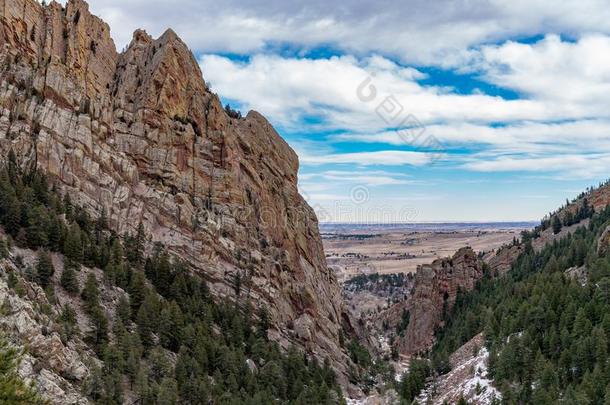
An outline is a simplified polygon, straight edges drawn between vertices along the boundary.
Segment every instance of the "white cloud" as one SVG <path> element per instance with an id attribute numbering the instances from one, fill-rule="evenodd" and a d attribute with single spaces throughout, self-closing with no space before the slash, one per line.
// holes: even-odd
<path id="1" fill-rule="evenodd" d="M 605 114 L 601 100 L 606 99 L 610 91 L 610 37 L 597 35 L 584 37 L 577 42 L 562 41 L 557 35 L 550 35 L 535 44 L 523 44 L 509 41 L 501 45 L 483 47 L 480 51 L 478 69 L 482 70 L 486 80 L 495 84 L 513 89 L 536 99 L 554 103 L 560 102 L 568 105 L 583 104 L 589 107 L 589 114 Z"/>
<path id="2" fill-rule="evenodd" d="M 353 153 L 337 153 L 325 155 L 319 155 L 299 154 L 300 161 L 305 164 L 315 165 L 328 164 L 348 164 L 362 166 L 371 166 L 375 165 L 384 166 L 400 166 L 405 165 L 420 166 L 430 163 L 432 158 L 429 154 L 417 152 L 388 150 L 388 151 L 361 152 Z"/>
<path id="3" fill-rule="evenodd" d="M 446 87 L 423 85 L 418 81 L 425 75 L 413 68 L 398 66 L 389 59 L 378 56 L 359 59 L 353 56 L 332 57 L 327 59 L 285 58 L 274 55 L 261 54 L 253 56 L 248 62 L 239 62 L 215 55 L 202 55 L 201 62 L 204 75 L 223 96 L 241 101 L 247 109 L 258 109 L 276 122 L 290 128 L 300 125 L 304 116 L 317 116 L 320 128 L 341 129 L 357 133 L 382 131 L 386 128 L 399 126 L 401 121 L 397 119 L 387 122 L 376 113 L 376 109 L 389 95 L 402 109 L 401 118 L 411 114 L 424 124 L 460 123 L 486 125 L 490 123 L 549 122 L 610 117 L 606 94 L 610 94 L 610 36 L 585 36 L 577 42 L 562 41 L 556 36 L 550 35 L 536 43 L 525 44 L 508 41 L 500 45 L 484 46 L 477 50 L 469 50 L 457 68 L 477 73 L 487 82 L 519 93 L 524 96 L 515 100 L 491 96 L 474 90 L 471 94 L 459 94 Z M 375 75 L 369 83 L 375 88 L 377 97 L 372 102 L 364 102 L 357 96 L 358 89 L 367 94 L 369 86 L 359 87 L 371 73 Z"/>
<path id="4" fill-rule="evenodd" d="M 320 117 L 317 129 L 343 129 L 343 133 L 327 138 L 332 143 L 350 142 L 384 144 L 394 148 L 405 146 L 405 140 L 390 128 L 400 126 L 398 121 L 387 122 L 376 113 L 376 107 L 390 94 L 403 109 L 401 116 L 412 114 L 425 126 L 426 136 L 433 135 L 446 151 L 458 147 L 480 150 L 476 155 L 444 156 L 450 161 L 456 162 L 468 170 L 483 171 L 514 171 L 545 170 L 576 178 L 587 178 L 604 175 L 608 168 L 602 155 L 610 152 L 610 112 L 606 96 L 610 91 L 610 37 L 596 35 L 586 36 L 575 42 L 563 41 L 557 36 L 550 35 L 535 43 L 523 44 L 509 41 L 500 45 L 491 45 L 468 51 L 462 69 L 479 73 L 485 81 L 522 93 L 522 99 L 508 100 L 483 94 L 457 94 L 446 88 L 422 85 L 417 81 L 424 76 L 418 70 L 401 67 L 381 56 L 361 59 L 351 56 L 312 60 L 263 55 L 254 56 L 249 62 L 240 63 L 216 56 L 203 56 L 202 68 L 222 93 L 243 102 L 246 107 L 258 106 L 275 121 L 289 128 L 299 128 L 304 117 Z M 376 160 L 376 151 L 360 162 L 349 154 L 319 153 L 299 154 L 305 164 L 339 163 L 401 165 L 404 157 L 387 150 Z M 373 103 L 362 102 L 356 95 L 356 90 L 371 71 L 377 96 Z M 280 76 L 281 84 L 274 84 Z"/>
<path id="5" fill-rule="evenodd" d="M 347 183 L 363 185 L 371 187 L 377 186 L 413 184 L 418 182 L 403 173 L 396 173 L 384 171 L 370 170 L 363 172 L 330 170 L 318 173 L 309 173 L 305 175 L 301 175 L 300 179 L 305 181 L 318 180 L 324 181 L 324 183 L 335 182 L 343 184 Z"/>
<path id="6" fill-rule="evenodd" d="M 556 173 L 555 178 L 574 179 L 590 179 L 599 176 L 606 176 L 610 169 L 610 154 L 607 153 L 603 154 L 575 154 L 555 156 L 503 156 L 495 158 L 478 160 L 477 157 L 469 158 L 470 162 L 464 164 L 464 167 L 469 170 L 488 172 L 511 171 L 520 171 L 540 173 Z"/>
<path id="7" fill-rule="evenodd" d="M 484 43 L 496 42 L 505 38 L 527 36 L 551 32 L 580 36 L 592 32 L 610 34 L 610 9 L 604 0 L 566 0 L 559 2 L 544 0 L 515 1 L 493 0 L 437 0 L 379 1 L 349 0 L 338 2 L 315 0 L 304 2 L 291 2 L 275 0 L 256 1 L 228 0 L 221 4 L 208 0 L 178 0 L 171 2 L 159 0 L 98 0 L 90 2 L 92 11 L 99 14 L 109 22 L 119 46 L 127 44 L 135 28 L 144 28 L 157 36 L 168 27 L 174 28 L 194 50 L 205 52 L 232 52 L 251 53 L 261 51 L 271 44 L 288 43 L 297 48 L 330 45 L 348 52 L 362 55 L 377 52 L 403 61 L 434 65 L 447 65 L 459 62 L 465 49 Z"/>
<path id="8" fill-rule="evenodd" d="M 610 119 L 591 119 L 585 120 L 562 122 L 519 122 L 502 126 L 492 126 L 459 122 L 440 125 L 432 125 L 426 128 L 423 137 L 429 134 L 434 136 L 443 149 L 458 146 L 468 146 L 475 147 L 482 145 L 489 148 L 495 153 L 517 153 L 521 152 L 538 153 L 573 153 L 576 149 L 581 153 L 586 153 L 606 151 L 610 152 Z M 406 144 L 405 138 L 401 137 L 397 131 L 385 131 L 377 133 L 349 133 L 331 136 L 331 140 L 338 142 L 359 142 L 385 144 L 399 146 Z"/>
<path id="9" fill-rule="evenodd" d="M 406 116 L 412 115 L 424 123 L 460 120 L 479 122 L 547 119 L 567 116 L 562 106 L 539 103 L 533 100 L 505 100 L 499 97 L 478 94 L 464 95 L 449 93 L 446 88 L 420 85 L 417 80 L 422 75 L 416 69 L 399 67 L 387 59 L 378 56 L 359 60 L 351 56 L 335 57 L 327 59 L 308 59 L 286 58 L 269 55 L 256 55 L 248 62 L 239 62 L 215 55 L 204 55 L 201 59 L 202 70 L 214 89 L 227 98 L 238 100 L 248 109 L 257 109 L 275 122 L 292 128 L 301 126 L 303 118 L 313 116 L 320 119 L 319 127 L 329 129 L 346 129 L 351 131 L 380 130 L 390 126 L 398 126 Z M 385 102 L 394 102 L 401 111 L 396 119 L 391 119 L 387 114 L 382 117 L 377 113 L 379 105 Z M 369 84 L 375 87 L 376 97 L 371 101 L 363 101 L 357 94 L 368 95 Z M 568 117 L 583 115 L 585 111 L 573 111 Z M 365 82 L 370 73 L 375 75 L 370 82 Z"/>

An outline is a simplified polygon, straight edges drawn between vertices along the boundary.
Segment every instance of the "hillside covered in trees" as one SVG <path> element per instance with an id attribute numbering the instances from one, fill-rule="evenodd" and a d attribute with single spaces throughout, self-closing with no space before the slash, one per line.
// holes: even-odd
<path id="1" fill-rule="evenodd" d="M 0 170 L 0 223 L 8 236 L 0 241 L 0 255 L 17 263 L 20 270 L 8 273 L 8 284 L 20 294 L 21 279 L 36 283 L 43 288 L 50 303 L 57 304 L 55 296 L 58 289 L 71 296 L 75 306 L 83 306 L 91 326 L 85 336 L 78 328 L 75 309 L 66 303 L 54 321 L 62 327 L 62 340 L 68 341 L 76 336 L 82 337 L 96 355 L 89 367 L 89 375 L 81 388 L 93 403 L 122 404 L 128 396 L 146 404 L 231 404 L 292 403 L 296 404 L 339 403 L 343 398 L 329 363 L 321 364 L 295 349 L 285 352 L 267 338 L 268 318 L 264 305 L 256 308 L 235 287 L 235 298 L 230 301 L 214 301 L 204 281 L 191 274 L 187 266 L 167 254 L 161 244 L 146 250 L 146 237 L 141 227 L 136 235 L 117 235 L 107 229 L 104 212 L 94 221 L 87 213 L 49 185 L 44 175 L 36 170 L 23 171 L 17 166 L 15 157 L 11 152 L 7 165 Z M 33 394 L 13 373 L 18 359 L 13 351 L 1 351 L 0 359 L 10 356 L 10 363 L 4 362 L 0 371 L 0 398 L 14 397 L 16 391 L 24 398 Z M 101 303 L 100 283 L 123 292 L 114 312 L 109 315 Z M 23 266 L 21 257 L 9 253 L 14 246 L 37 250 L 36 266 Z M 102 281 L 89 272 L 83 284 L 78 276 L 84 267 L 103 269 Z M 63 254 L 63 268 L 55 268 L 50 252 Z M 29 403 L 18 400 L 6 403 Z"/>
<path id="2" fill-rule="evenodd" d="M 551 404 L 559 403 L 574 404 L 610 404 L 610 367 L 608 360 L 610 329 L 610 254 L 599 238 L 610 223 L 610 207 L 594 214 L 585 203 L 586 211 L 578 215 L 591 218 L 588 225 L 579 227 L 574 233 L 535 252 L 530 239 L 536 235 L 526 235 L 523 252 L 506 275 L 497 278 L 488 272 L 472 292 L 459 294 L 454 310 L 444 315 L 447 326 L 437 333 L 438 340 L 430 356 L 432 366 L 438 373 L 446 372 L 446 356 L 483 330 L 489 352 L 489 370 L 502 394 L 504 403 Z M 583 278 L 574 276 L 585 273 Z"/>

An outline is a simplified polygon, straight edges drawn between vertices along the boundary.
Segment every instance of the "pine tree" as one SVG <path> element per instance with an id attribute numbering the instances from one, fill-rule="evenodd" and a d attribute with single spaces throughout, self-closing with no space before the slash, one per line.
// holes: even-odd
<path id="1" fill-rule="evenodd" d="M 116 370 L 108 370 L 103 374 L 102 380 L 104 390 L 103 391 L 103 397 L 100 403 L 111 404 L 123 404 L 123 394 L 122 377 L 120 373 Z"/>
<path id="2" fill-rule="evenodd" d="M 50 256 L 47 251 L 41 250 L 38 254 L 36 269 L 38 283 L 43 287 L 47 287 L 50 282 L 55 270 Z"/>
<path id="3" fill-rule="evenodd" d="M 126 324 L 130 321 L 131 317 L 131 309 L 129 301 L 127 297 L 125 296 L 121 296 L 117 305 L 116 313 L 123 323 Z"/>
<path id="4" fill-rule="evenodd" d="M 20 173 L 19 167 L 17 162 L 17 158 L 13 150 L 11 148 L 10 150 L 7 157 L 8 157 L 8 166 L 7 168 L 8 172 L 8 176 L 11 181 L 12 182 L 16 182 L 19 177 L 19 171 Z"/>
<path id="5" fill-rule="evenodd" d="M 561 231 L 562 225 L 558 215 L 554 215 L 552 220 L 552 224 L 553 234 L 557 234 Z"/>
<path id="6" fill-rule="evenodd" d="M 151 391 L 152 391 L 149 383 L 148 370 L 149 369 L 145 366 L 139 368 L 136 376 L 134 380 L 134 391 L 139 395 L 141 402 L 145 404 L 150 403 L 155 403 L 154 398 L 152 398 Z"/>
<path id="7" fill-rule="evenodd" d="M 146 283 L 144 274 L 139 271 L 135 271 L 131 280 L 128 290 L 130 298 L 131 309 L 132 315 L 136 315 L 146 295 L 147 291 Z"/>
<path id="8" fill-rule="evenodd" d="M 172 378 L 165 378 L 161 381 L 157 398 L 158 403 L 162 404 L 173 405 L 178 402 L 178 389 L 176 381 Z"/>
<path id="9" fill-rule="evenodd" d="M 67 219 L 71 221 L 73 214 L 73 208 L 72 204 L 71 199 L 68 193 L 67 192 L 64 196 L 63 201 L 63 211 L 65 214 Z"/>
<path id="10" fill-rule="evenodd" d="M 555 256 L 553 254 L 547 263 L 547 264 L 545 267 L 545 271 L 550 272 L 555 272 L 559 270 L 559 265 L 557 260 Z"/>
<path id="11" fill-rule="evenodd" d="M 179 306 L 173 301 L 162 308 L 157 325 L 157 329 L 161 346 L 173 351 L 177 352 L 180 346 L 180 332 L 183 327 L 183 316 Z"/>
<path id="12" fill-rule="evenodd" d="M 604 405 L 610 405 L 610 382 L 606 387 L 605 392 Z"/>
<path id="13" fill-rule="evenodd" d="M 95 362 L 91 362 L 88 368 L 90 372 L 88 377 L 85 383 L 84 390 L 88 397 L 95 401 L 99 401 L 103 398 L 104 392 L 104 384 L 102 372 L 101 368 Z"/>
<path id="14" fill-rule="evenodd" d="M 10 347 L 5 340 L 0 340 L 0 404 L 33 404 L 44 404 L 35 391 L 21 379 L 17 371 L 20 360 L 20 356 L 16 349 Z"/>
<path id="15" fill-rule="evenodd" d="M 49 219 L 46 234 L 47 232 L 48 246 L 50 250 L 56 251 L 60 251 L 61 244 L 62 238 L 62 223 L 59 217 L 54 213 L 52 213 Z"/>
<path id="16" fill-rule="evenodd" d="M 74 334 L 78 332 L 77 320 L 75 311 L 69 304 L 65 304 L 59 317 L 58 316 L 58 321 L 62 326 L 61 336 L 64 343 L 71 339 Z"/>
<path id="17" fill-rule="evenodd" d="M 81 296 L 85 302 L 88 310 L 90 310 L 99 305 L 99 290 L 97 281 L 95 277 L 92 273 L 89 273 L 82 291 Z"/>
<path id="18" fill-rule="evenodd" d="M 138 326 L 138 329 L 143 345 L 148 348 L 154 344 L 152 334 L 158 321 L 159 307 L 157 300 L 153 294 L 149 293 L 138 310 L 136 322 Z"/>
<path id="19" fill-rule="evenodd" d="M 123 372 L 125 365 L 125 361 L 122 353 L 117 346 L 113 344 L 108 344 L 104 350 L 103 356 L 104 364 L 104 373 L 111 373 L 115 371 Z"/>
<path id="20" fill-rule="evenodd" d="M 48 214 L 42 206 L 37 206 L 28 210 L 27 215 L 27 223 L 26 234 L 27 244 L 30 248 L 45 247 L 48 245 L 47 227 Z"/>
<path id="21" fill-rule="evenodd" d="M 68 292 L 72 294 L 77 294 L 80 289 L 77 278 L 76 273 L 73 266 L 66 263 L 63 271 L 61 275 L 60 283 L 63 288 Z"/>
<path id="22" fill-rule="evenodd" d="M 163 350 L 157 346 L 150 350 L 148 358 L 150 367 L 149 370 L 148 375 L 151 380 L 159 384 L 164 378 L 169 377 L 172 371 L 172 366 Z"/>
<path id="23" fill-rule="evenodd" d="M 143 264 L 144 252 L 145 244 L 146 240 L 146 236 L 143 224 L 140 221 L 137 231 L 135 241 L 135 261 L 139 264 Z"/>
<path id="24" fill-rule="evenodd" d="M 15 196 L 10 196 L 8 199 L 7 204 L 3 218 L 3 224 L 6 230 L 11 236 L 16 237 L 18 233 L 21 228 L 21 218 L 22 214 L 21 209 L 21 205 Z"/>
<path id="25" fill-rule="evenodd" d="M 138 226 L 137 231 L 135 236 L 126 235 L 124 239 L 125 239 L 126 251 L 127 260 L 133 265 L 138 267 L 144 264 L 144 251 L 146 239 L 146 236 L 143 224 L 140 222 Z"/>
<path id="26" fill-rule="evenodd" d="M 126 365 L 125 372 L 132 384 L 136 379 L 140 370 L 140 354 L 133 350 L 128 350 L 126 360 Z"/>
<path id="27" fill-rule="evenodd" d="M 264 305 L 260 305 L 258 312 L 258 318 L 257 335 L 263 339 L 267 339 L 267 331 L 270 327 L 270 323 L 269 314 L 267 309 Z"/>
<path id="28" fill-rule="evenodd" d="M 98 352 L 103 351 L 104 345 L 108 340 L 108 321 L 103 311 L 99 305 L 97 305 L 88 311 L 91 321 L 93 328 L 90 338 L 92 343 L 95 347 Z"/>
<path id="29" fill-rule="evenodd" d="M 78 263 L 81 263 L 83 259 L 83 246 L 81 236 L 81 229 L 77 223 L 73 223 L 70 227 L 68 231 L 65 239 L 63 252 L 65 256 L 74 261 Z"/>
<path id="30" fill-rule="evenodd" d="M 100 215 L 96 221 L 95 226 L 96 234 L 99 238 L 104 230 L 108 229 L 107 215 L 106 210 L 105 208 L 102 208 Z"/>
<path id="31" fill-rule="evenodd" d="M 4 238 L 0 238 L 0 259 L 4 259 L 9 257 L 9 252 L 6 240 Z"/>

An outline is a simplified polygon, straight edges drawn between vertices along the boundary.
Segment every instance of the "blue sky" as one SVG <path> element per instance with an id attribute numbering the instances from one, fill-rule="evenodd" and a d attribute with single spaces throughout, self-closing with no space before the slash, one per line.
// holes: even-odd
<path id="1" fill-rule="evenodd" d="M 143 27 L 156 36 L 170 26 L 190 45 L 200 62 L 204 77 L 223 100 L 244 111 L 254 109 L 265 115 L 301 157 L 300 190 L 324 221 L 376 222 L 387 221 L 481 221 L 536 220 L 582 190 L 610 176 L 610 9 L 604 1 L 547 1 L 509 2 L 492 0 L 371 2 L 352 0 L 336 4 L 314 0 L 306 2 L 232 0 L 219 4 L 211 1 L 177 0 L 173 2 L 100 0 L 91 5 L 92 11 L 109 21 L 118 49 L 129 43 L 133 29 Z"/>

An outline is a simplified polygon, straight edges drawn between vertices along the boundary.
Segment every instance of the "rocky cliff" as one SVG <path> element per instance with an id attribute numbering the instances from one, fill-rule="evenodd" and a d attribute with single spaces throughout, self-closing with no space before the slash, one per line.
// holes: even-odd
<path id="1" fill-rule="evenodd" d="M 73 200 L 97 216 L 104 212 L 115 231 L 132 234 L 141 222 L 151 243 L 160 242 L 208 281 L 215 295 L 237 298 L 249 297 L 254 302 L 267 306 L 275 325 L 269 336 L 284 346 L 295 344 L 323 359 L 328 356 L 343 376 L 349 360 L 338 344 L 341 325 L 345 320 L 339 287 L 332 272 L 327 269 L 314 212 L 297 192 L 298 157 L 260 113 L 251 112 L 244 118 L 231 118 L 203 80 L 199 66 L 186 45 L 170 29 L 156 40 L 143 31 L 136 31 L 126 51 L 117 53 L 108 25 L 89 12 L 88 5 L 81 0 L 70 0 L 65 7 L 55 2 L 45 7 L 33 0 L 0 0 L 0 156 L 6 158 L 12 149 L 22 165 L 34 164 L 47 173 Z"/>
<path id="2" fill-rule="evenodd" d="M 404 302 L 398 304 L 388 312 L 390 324 L 398 324 L 403 310 L 409 312 L 409 321 L 403 334 L 397 338 L 395 343 L 402 354 L 413 354 L 428 350 L 434 342 L 434 333 L 438 328 L 443 326 L 443 313 L 452 308 L 459 290 L 468 291 L 473 289 L 477 281 L 481 279 L 484 273 L 483 262 L 471 248 L 462 248 L 450 258 L 437 259 L 432 264 L 419 266 L 415 278 L 414 286 L 408 299 Z"/>

